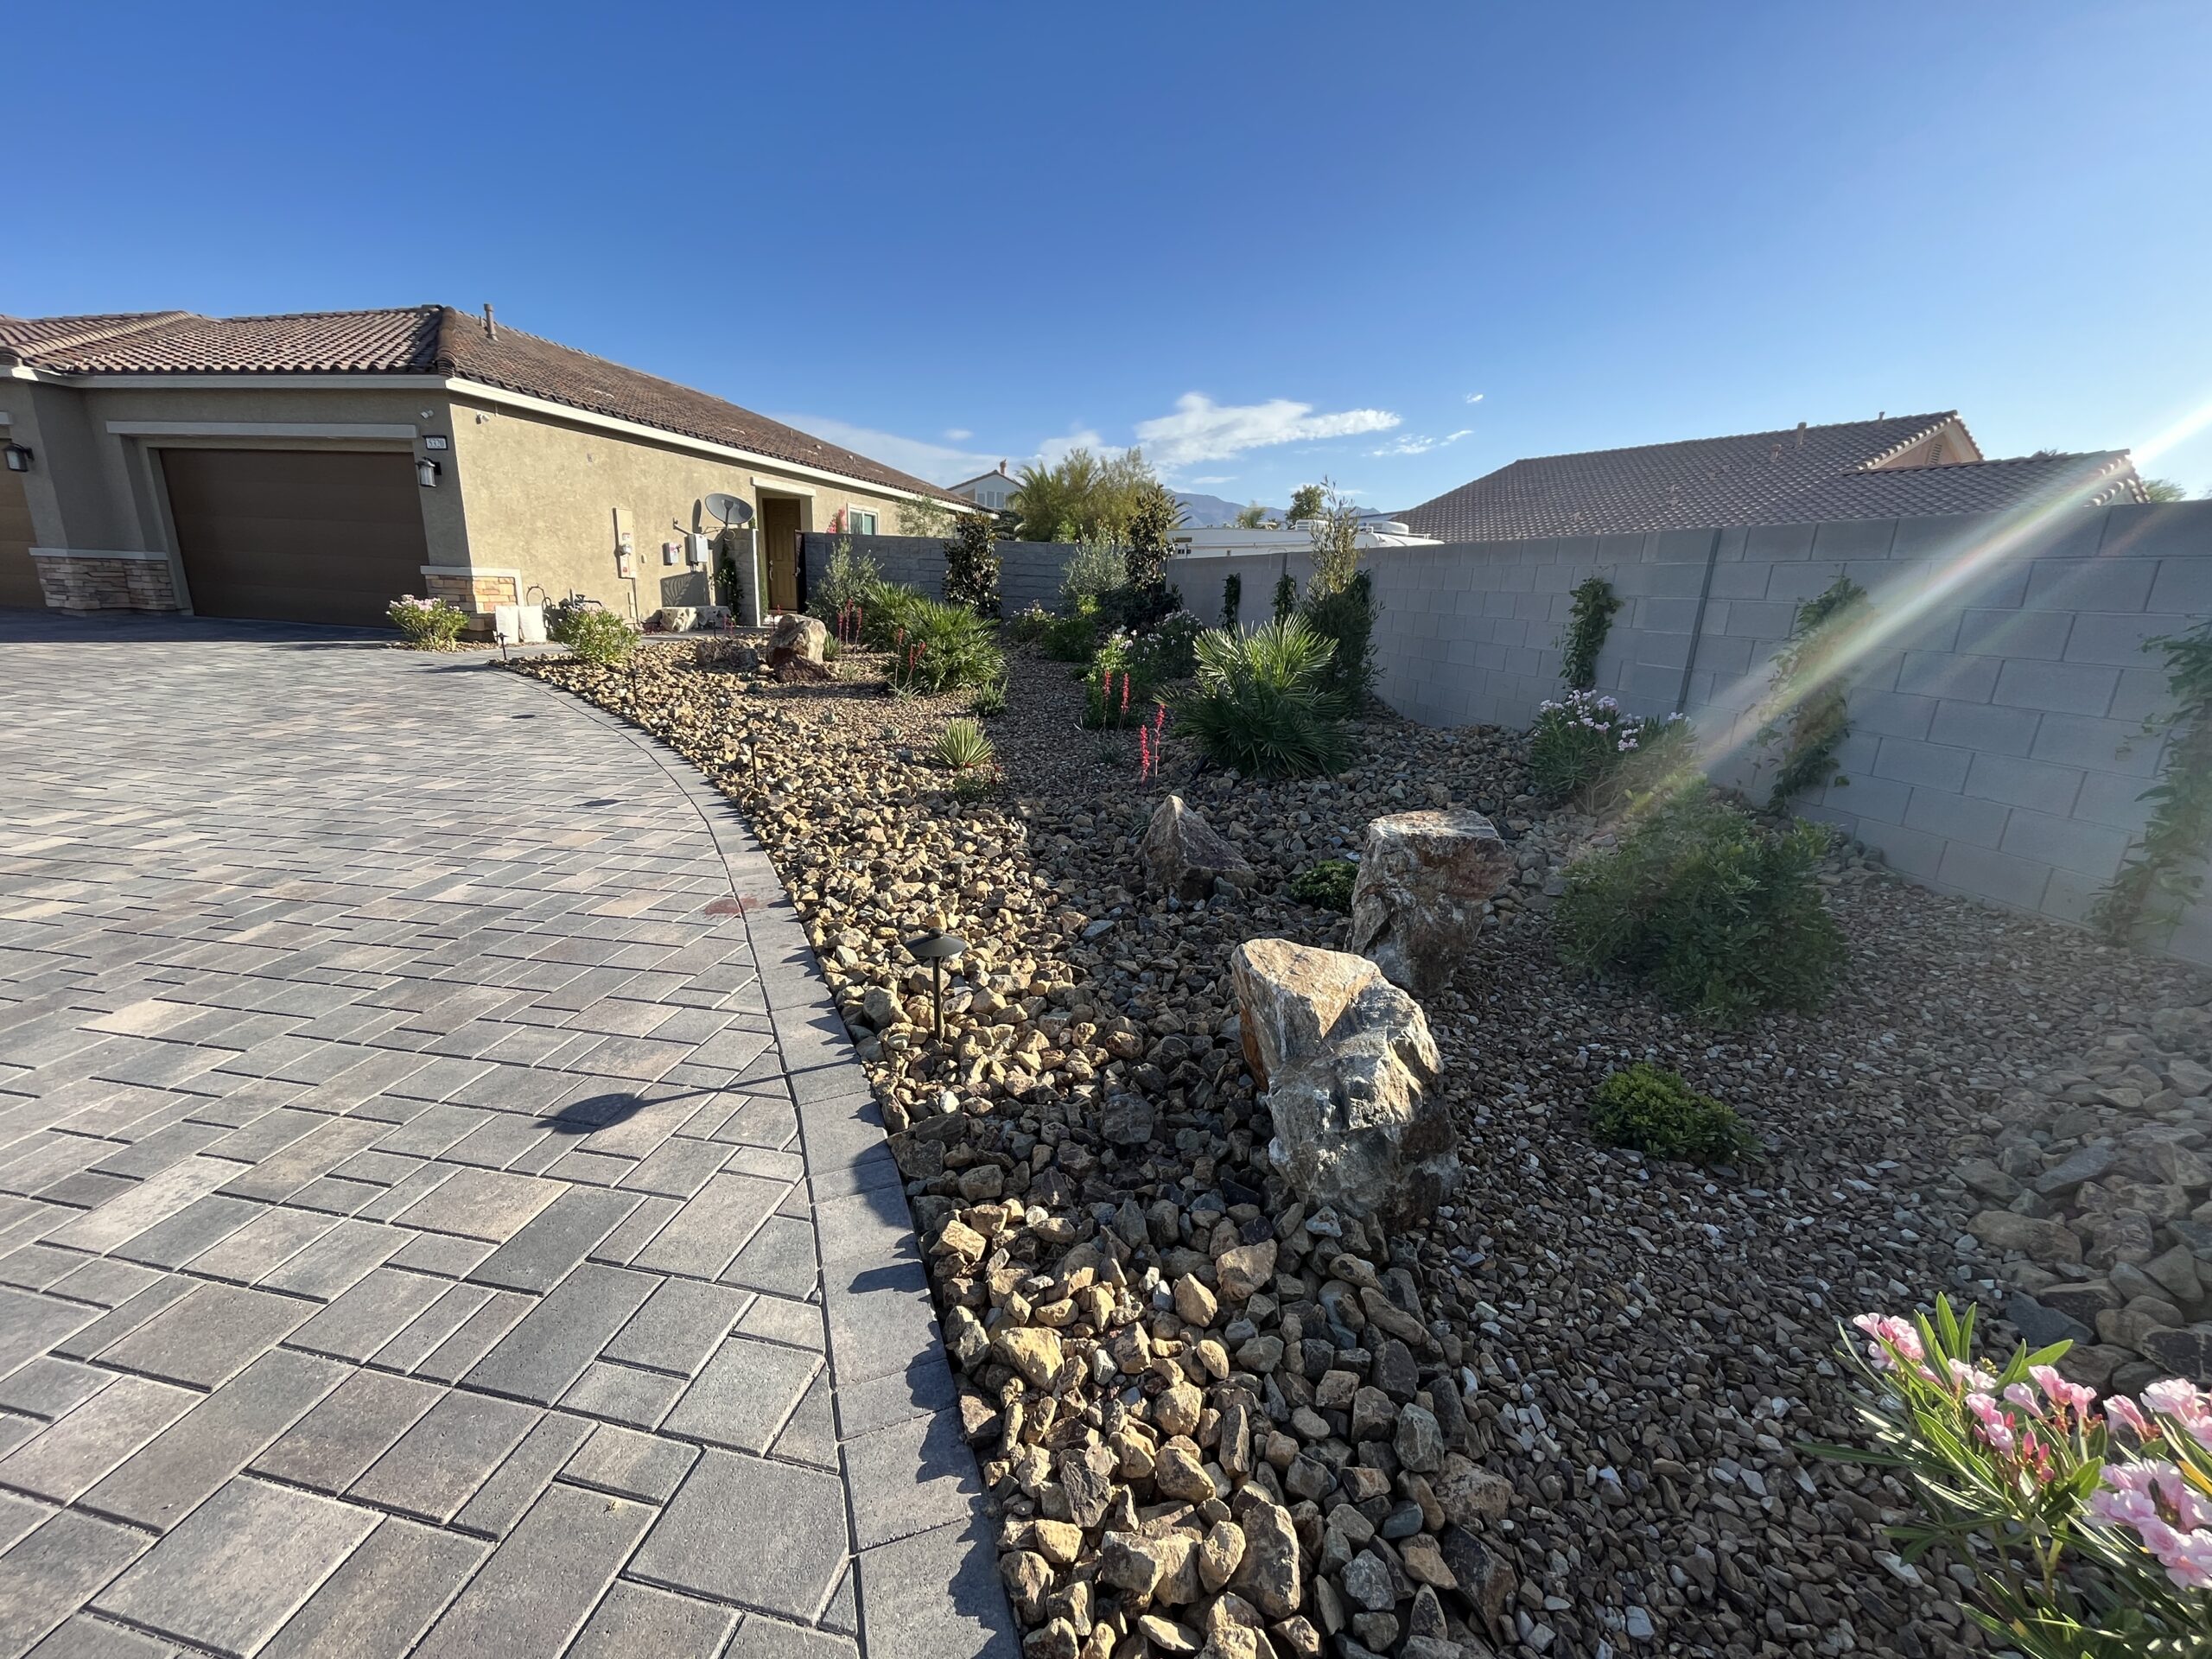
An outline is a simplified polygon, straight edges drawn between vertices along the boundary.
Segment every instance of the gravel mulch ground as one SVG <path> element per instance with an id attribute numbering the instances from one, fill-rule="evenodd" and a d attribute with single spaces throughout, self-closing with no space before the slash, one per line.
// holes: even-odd
<path id="1" fill-rule="evenodd" d="M 1852 948 L 1850 972 L 1828 1009 L 1716 1033 L 1557 965 L 1547 915 L 1558 865 L 1594 826 L 1537 809 L 1513 734 L 1363 721 L 1357 771 L 1329 781 L 1259 786 L 1204 769 L 1173 743 L 1163 776 L 1250 859 L 1261 880 L 1249 897 L 1187 907 L 1143 893 L 1135 838 L 1167 785 L 1138 779 L 1134 734 L 1084 732 L 1068 669 L 1017 652 L 1007 714 L 989 721 L 1005 789 L 964 800 L 925 754 L 964 698 L 889 700 L 874 658 L 848 658 L 837 684 L 794 687 L 693 668 L 673 649 L 613 672 L 547 658 L 517 665 L 663 735 L 745 804 L 799 905 L 884 1101 L 966 1394 L 962 1408 L 1001 1518 L 1002 1566 L 1034 1659 L 1211 1650 L 1224 1659 L 1517 1653 L 1940 1654 L 1980 1648 L 1951 1592 L 1885 1553 L 1880 1485 L 1810 1455 L 1804 1442 L 1849 1437 L 1833 1353 L 1837 1319 L 1951 1294 L 2002 1306 L 1999 1253 L 1965 1231 L 1989 1199 L 1961 1180 L 1960 1163 L 2020 1138 L 2016 1104 L 2118 1031 L 2212 1001 L 2204 976 L 2044 924 L 1909 888 L 1847 855 L 1822 876 Z M 1313 861 L 1355 849 L 1373 816 L 1446 802 L 1478 807 L 1518 844 L 1520 872 L 1453 988 L 1427 1005 L 1468 1173 L 1452 1205 L 1424 1230 L 1386 1239 L 1298 1206 L 1267 1169 L 1267 1116 L 1237 1052 L 1227 952 L 1255 936 L 1342 946 L 1343 919 L 1293 901 L 1283 884 Z M 1738 1108 L 1762 1146 L 1740 1168 L 1703 1172 L 1597 1147 L 1583 1116 L 1588 1090 L 1611 1068 L 1654 1059 Z M 947 1053 L 926 1039 L 925 978 L 895 943 L 924 925 L 951 925 L 970 943 Z"/>

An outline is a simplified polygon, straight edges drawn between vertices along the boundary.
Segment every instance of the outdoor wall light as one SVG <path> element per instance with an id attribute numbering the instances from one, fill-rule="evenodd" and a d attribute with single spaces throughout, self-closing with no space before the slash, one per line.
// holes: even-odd
<path id="1" fill-rule="evenodd" d="M 419 485 L 425 488 L 435 488 L 442 471 L 441 462 L 425 456 L 416 461 L 416 468 Z"/>
<path id="2" fill-rule="evenodd" d="M 945 961 L 961 957 L 966 948 L 964 941 L 956 934 L 933 931 L 905 942 L 908 953 L 918 961 L 929 961 L 932 974 L 933 1034 L 940 1042 L 945 1038 L 943 1008 L 943 976 Z"/>
<path id="3" fill-rule="evenodd" d="M 29 472 L 35 452 L 30 448 L 11 442 L 4 447 L 5 465 L 8 470 L 19 474 Z"/>

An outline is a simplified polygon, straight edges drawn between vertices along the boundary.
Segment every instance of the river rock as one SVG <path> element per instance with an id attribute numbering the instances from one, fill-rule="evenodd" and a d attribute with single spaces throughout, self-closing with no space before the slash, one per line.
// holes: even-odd
<path id="1" fill-rule="evenodd" d="M 1448 983 L 1482 926 L 1484 906 L 1514 876 L 1516 858 L 1488 817 L 1471 810 L 1411 811 L 1376 818 L 1369 823 L 1353 894 L 1350 941 L 1352 950 L 1372 958 L 1392 982 L 1420 996 L 1432 995 Z"/>
<path id="2" fill-rule="evenodd" d="M 1308 1205 L 1402 1226 L 1428 1217 L 1459 1177 L 1455 1133 L 1435 1084 L 1441 1060 L 1420 1007 L 1367 958 L 1269 938 L 1240 944 L 1230 957 L 1246 1060 L 1265 1084 L 1274 1130 L 1268 1157 Z"/>
<path id="3" fill-rule="evenodd" d="M 1169 795 L 1154 812 L 1139 847 L 1139 857 L 1147 882 L 1157 890 L 1190 904 L 1212 895 L 1217 880 L 1224 880 L 1241 888 L 1252 883 L 1255 874 L 1247 861 L 1178 795 Z"/>
<path id="4" fill-rule="evenodd" d="M 1982 1211 L 1968 1223 L 1968 1230 L 1984 1243 L 1999 1249 L 2018 1251 L 2031 1260 L 2050 1264 L 2079 1262 L 2082 1255 L 2082 1240 L 2060 1221 L 2028 1217 L 2005 1211 Z"/>

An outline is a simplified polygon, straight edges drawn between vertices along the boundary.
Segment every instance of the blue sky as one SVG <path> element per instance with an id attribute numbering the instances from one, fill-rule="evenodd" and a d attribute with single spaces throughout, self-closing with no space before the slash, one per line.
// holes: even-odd
<path id="1" fill-rule="evenodd" d="M 714 391 L 943 480 L 1086 442 L 1143 444 L 1179 486 L 1274 503 L 1325 472 L 1372 507 L 1404 507 L 1517 456 L 1956 407 L 1989 453 L 2149 445 L 2212 400 L 2212 124 L 2203 120 L 2212 13 L 2200 0 L 1952 5 L 757 5 L 587 7 L 543 0 L 518 8 L 32 5 L 9 22 L 11 155 L 0 309 L 22 315 L 177 307 L 220 314 L 493 300 L 502 321 Z M 2212 491 L 2212 428 L 2146 459 L 2145 469 Z"/>

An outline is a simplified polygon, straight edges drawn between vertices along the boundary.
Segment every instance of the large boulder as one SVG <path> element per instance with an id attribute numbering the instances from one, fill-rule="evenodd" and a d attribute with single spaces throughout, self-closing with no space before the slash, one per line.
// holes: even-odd
<path id="1" fill-rule="evenodd" d="M 1170 794 L 1154 811 L 1139 846 L 1139 856 L 1148 884 L 1187 903 L 1211 897 L 1219 879 L 1242 888 L 1250 883 L 1254 874 L 1248 861 L 1179 796 Z"/>
<path id="2" fill-rule="evenodd" d="M 769 635 L 767 661 L 772 670 L 798 660 L 820 665 L 823 662 L 829 630 L 820 620 L 802 614 L 792 613 L 778 616 Z"/>
<path id="3" fill-rule="evenodd" d="M 1350 941 L 1352 950 L 1373 959 L 1392 982 L 1421 996 L 1443 989 L 1469 950 L 1482 923 L 1484 904 L 1511 880 L 1516 857 L 1487 817 L 1472 810 L 1438 810 L 1401 813 L 1374 819 L 1369 825 L 1353 894 Z"/>
<path id="4" fill-rule="evenodd" d="M 1433 1091 L 1441 1060 L 1421 1007 L 1367 958 L 1271 938 L 1241 944 L 1231 955 L 1245 1058 L 1264 1089 L 1274 1129 L 1269 1157 L 1306 1204 L 1396 1225 L 1427 1218 L 1459 1177 L 1456 1138 L 1444 1105 Z"/>

